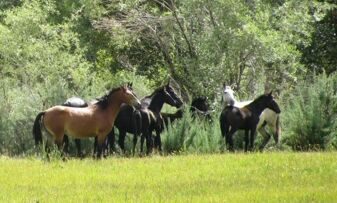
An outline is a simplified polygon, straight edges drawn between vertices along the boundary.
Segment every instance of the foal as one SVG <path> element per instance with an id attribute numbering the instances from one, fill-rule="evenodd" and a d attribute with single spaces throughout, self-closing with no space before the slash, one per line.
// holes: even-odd
<path id="1" fill-rule="evenodd" d="M 87 107 L 81 108 L 77 108 L 62 106 L 54 106 L 38 114 L 35 120 L 33 128 L 33 133 L 36 145 L 42 143 L 42 139 L 41 124 L 42 124 L 48 133 L 48 142 L 55 142 L 59 149 L 62 147 L 64 134 L 68 135 L 75 138 L 84 138 L 97 136 L 98 144 L 97 157 L 100 158 L 102 153 L 102 148 L 107 135 L 111 130 L 122 103 L 127 103 L 131 105 L 139 107 L 140 106 L 140 102 L 128 86 L 124 86 L 113 89 L 107 94 L 100 98 L 97 103 L 91 104 Z"/>
<path id="2" fill-rule="evenodd" d="M 260 114 L 267 108 L 269 108 L 277 113 L 281 112 L 279 107 L 273 98 L 272 93 L 271 93 L 260 96 L 256 99 L 247 105 L 241 108 L 236 107 L 231 105 L 224 108 L 220 116 L 220 124 L 221 128 L 222 136 L 226 138 L 226 143 L 229 147 L 229 151 L 234 151 L 233 146 L 233 141 L 232 137 L 235 132 L 240 129 L 245 130 L 245 151 L 251 150 L 253 149 L 253 147 L 255 136 L 256 128 L 259 121 Z M 250 131 L 250 137 L 248 136 Z"/>

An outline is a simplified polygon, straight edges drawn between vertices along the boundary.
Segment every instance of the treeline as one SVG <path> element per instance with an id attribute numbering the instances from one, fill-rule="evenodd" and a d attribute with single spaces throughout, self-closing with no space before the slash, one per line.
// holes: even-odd
<path id="1" fill-rule="evenodd" d="M 63 103 L 66 98 L 76 95 L 88 100 L 101 96 L 109 88 L 128 81 L 134 81 L 135 91 L 139 97 L 147 95 L 170 78 L 175 80 L 184 99 L 188 102 L 188 97 L 207 96 L 215 109 L 220 109 L 221 86 L 224 82 L 233 87 L 241 99 L 251 99 L 265 91 L 273 89 L 282 108 L 282 128 L 283 144 L 297 150 L 322 149 L 336 145 L 336 79 L 335 73 L 337 61 L 337 1 L 333 0 L 308 1 L 286 0 L 179 0 L 84 0 L 80 1 L 66 0 L 1 0 L 0 8 L 0 152 L 8 154 L 20 154 L 28 152 L 34 147 L 31 132 L 33 120 L 38 112 L 51 106 Z M 177 136 L 176 144 L 171 146 L 175 150 L 198 150 L 209 134 L 220 136 L 219 132 L 193 131 L 194 127 L 188 118 L 174 125 L 186 125 L 170 130 L 171 134 Z M 220 139 L 213 139 L 210 149 L 219 149 Z M 188 137 L 203 132 L 197 145 L 192 143 L 198 139 Z M 215 150 L 200 150 L 209 152 Z"/>

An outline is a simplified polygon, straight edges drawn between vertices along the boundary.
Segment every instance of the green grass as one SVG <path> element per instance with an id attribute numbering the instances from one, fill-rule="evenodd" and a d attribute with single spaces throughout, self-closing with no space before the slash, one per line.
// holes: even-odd
<path id="1" fill-rule="evenodd" d="M 143 202 L 226 202 L 337 202 L 337 152 L 327 152 L 325 153 L 274 153 L 203 155 L 170 156 L 166 157 L 155 156 L 147 158 L 111 158 L 97 161 L 92 159 L 44 162 L 36 158 L 27 159 L 0 157 L 0 202 L 7 202 L 79 202 L 95 202 L 99 201 L 110 202 L 122 201 Z"/>

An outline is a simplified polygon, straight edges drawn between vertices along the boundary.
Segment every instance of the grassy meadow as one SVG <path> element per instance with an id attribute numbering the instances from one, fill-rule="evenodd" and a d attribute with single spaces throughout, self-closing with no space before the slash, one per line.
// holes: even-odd
<path id="1" fill-rule="evenodd" d="M 55 160 L 46 162 L 35 157 L 29 158 L 16 158 L 0 157 L 0 202 L 7 202 L 119 202 L 123 201 L 140 202 L 257 202 L 337 202 L 337 152 L 307 153 L 269 152 L 269 153 L 196 155 L 168 156 L 155 156 L 144 158 L 118 158 L 114 157 L 97 161 L 89 158 L 83 160 L 71 159 L 67 161 Z"/>

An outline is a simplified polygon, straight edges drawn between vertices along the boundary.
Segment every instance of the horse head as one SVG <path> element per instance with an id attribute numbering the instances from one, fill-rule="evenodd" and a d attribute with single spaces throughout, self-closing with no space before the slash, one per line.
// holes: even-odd
<path id="1" fill-rule="evenodd" d="M 203 96 L 201 97 L 199 97 L 193 100 L 191 104 L 191 111 L 198 110 L 205 113 L 208 112 L 209 108 L 209 106 L 207 102 L 207 98 Z"/>
<path id="2" fill-rule="evenodd" d="M 133 93 L 132 87 L 132 83 L 128 83 L 128 84 L 121 87 L 120 88 L 122 94 L 121 94 L 120 98 L 123 103 L 126 103 L 132 106 L 135 106 L 136 108 L 140 108 L 141 104 L 134 92 Z"/>
<path id="3" fill-rule="evenodd" d="M 232 106 L 234 105 L 236 101 L 234 95 L 234 90 L 229 86 L 224 86 L 223 94 L 223 98 L 226 103 L 228 103 L 226 104 Z"/>
<path id="4" fill-rule="evenodd" d="M 267 106 L 268 108 L 272 110 L 276 113 L 278 114 L 281 113 L 280 107 L 279 106 L 275 100 L 274 99 L 272 95 L 272 91 L 268 94 L 267 95 L 268 99 L 269 97 L 269 102 Z"/>
<path id="5" fill-rule="evenodd" d="M 177 107 L 175 108 L 180 108 L 183 104 L 182 100 L 181 99 L 170 85 L 170 83 L 168 83 L 168 84 L 164 86 L 163 91 L 165 96 L 164 97 L 165 102 L 170 105 Z"/>

